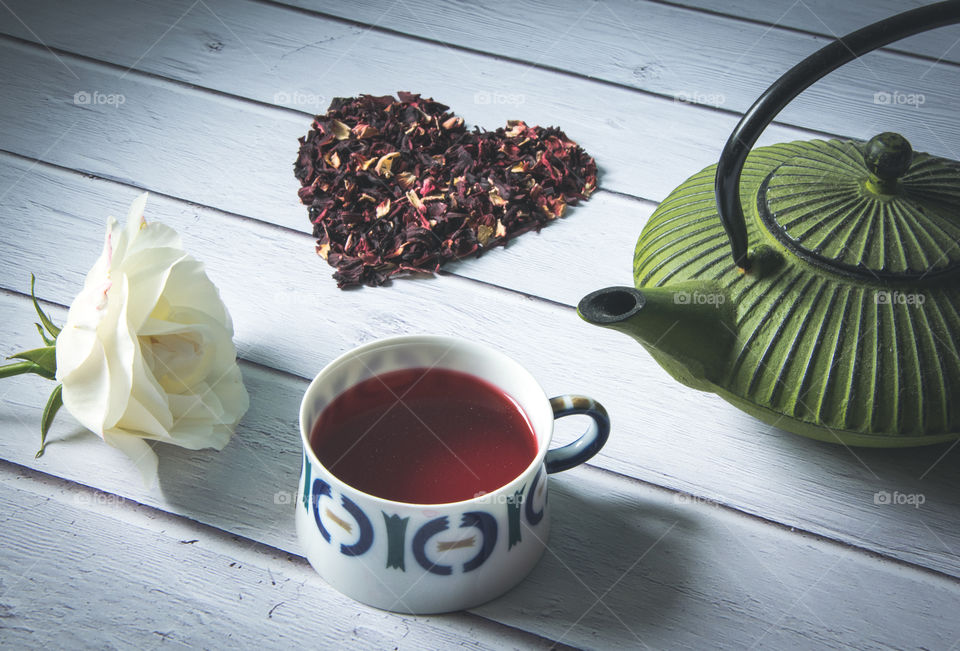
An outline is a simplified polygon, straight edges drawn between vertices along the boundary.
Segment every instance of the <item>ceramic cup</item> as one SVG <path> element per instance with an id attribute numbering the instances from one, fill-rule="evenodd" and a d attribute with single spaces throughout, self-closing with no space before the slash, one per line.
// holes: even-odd
<path id="1" fill-rule="evenodd" d="M 475 606 L 499 596 L 520 582 L 538 561 L 546 545 L 549 526 L 547 507 L 547 475 L 573 467 L 592 457 L 606 442 L 610 424 L 605 408 L 589 398 L 568 394 L 548 400 L 534 378 L 520 365 L 498 351 L 461 339 L 442 336 L 405 336 L 375 341 L 342 355 L 322 370 L 308 387 L 301 404 L 300 427 L 304 457 L 296 508 L 297 535 L 309 561 L 321 576 L 337 590 L 361 602 L 387 610 L 420 614 L 453 611 Z M 365 379 L 391 371 L 420 367 L 453 369 L 480 377 L 511 396 L 527 414 L 538 443 L 536 457 L 517 477 L 499 489 L 468 500 L 443 504 L 420 505 L 386 500 L 363 492 L 341 481 L 322 465 L 310 446 L 310 433 L 320 413 L 336 396 Z M 589 430 L 573 443 L 549 450 L 555 418 L 582 413 L 593 418 Z"/>

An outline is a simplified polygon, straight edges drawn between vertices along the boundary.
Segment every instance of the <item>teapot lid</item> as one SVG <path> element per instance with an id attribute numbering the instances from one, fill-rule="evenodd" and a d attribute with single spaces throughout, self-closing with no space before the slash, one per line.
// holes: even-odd
<path id="1" fill-rule="evenodd" d="M 904 280 L 927 278 L 952 272 L 960 267 L 960 164 L 923 153 L 914 153 L 906 139 L 896 133 L 883 133 L 866 142 L 830 140 L 799 143 L 798 153 L 775 168 L 762 182 L 756 204 L 770 232 L 801 257 L 841 272 L 877 279 Z"/>

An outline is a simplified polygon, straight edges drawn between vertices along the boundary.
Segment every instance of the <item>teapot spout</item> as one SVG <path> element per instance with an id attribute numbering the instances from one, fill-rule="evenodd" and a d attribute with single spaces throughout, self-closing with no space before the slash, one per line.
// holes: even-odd
<path id="1" fill-rule="evenodd" d="M 697 389 L 711 391 L 713 385 L 722 384 L 728 373 L 733 345 L 736 339 L 736 329 L 734 309 L 725 291 L 699 283 L 682 283 L 668 288 L 653 287 L 640 290 L 632 287 L 610 287 L 593 292 L 582 299 L 578 306 L 578 314 L 589 323 L 623 332 L 640 342 L 663 367 L 680 382 Z"/>

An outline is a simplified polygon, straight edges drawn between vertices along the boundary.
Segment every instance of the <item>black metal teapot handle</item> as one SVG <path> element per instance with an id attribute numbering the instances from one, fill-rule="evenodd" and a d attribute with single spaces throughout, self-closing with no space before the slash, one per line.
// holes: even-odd
<path id="1" fill-rule="evenodd" d="M 715 192 L 719 214 L 730 241 L 734 260 L 738 267 L 745 270 L 749 268 L 747 231 L 739 191 L 741 173 L 747 155 L 765 128 L 787 104 L 808 87 L 834 70 L 858 57 L 885 45 L 920 32 L 960 22 L 960 0 L 948 0 L 901 13 L 858 30 L 834 41 L 803 60 L 780 77 L 764 92 L 745 114 L 729 138 L 722 152 L 716 171 Z"/>

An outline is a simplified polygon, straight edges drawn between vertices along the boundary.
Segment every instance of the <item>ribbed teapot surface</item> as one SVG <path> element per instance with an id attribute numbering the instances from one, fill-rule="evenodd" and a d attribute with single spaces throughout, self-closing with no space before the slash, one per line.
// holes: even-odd
<path id="1" fill-rule="evenodd" d="M 718 215 L 714 190 L 715 165 L 683 182 L 657 209 L 640 236 L 635 252 L 634 273 L 636 288 L 668 287 L 697 280 L 732 304 L 736 320 L 716 326 L 731 329 L 735 340 L 726 365 L 716 366 L 708 380 L 726 398 L 771 422 L 791 430 L 787 418 L 819 428 L 818 439 L 871 444 L 879 437 L 905 437 L 904 446 L 960 433 L 960 178 L 960 166 L 919 152 L 906 161 L 872 159 L 867 143 L 831 140 L 787 143 L 752 150 L 742 170 L 740 193 L 754 265 L 745 273 L 731 259 L 729 242 Z M 711 300 L 691 295 L 685 290 L 686 301 Z"/>

